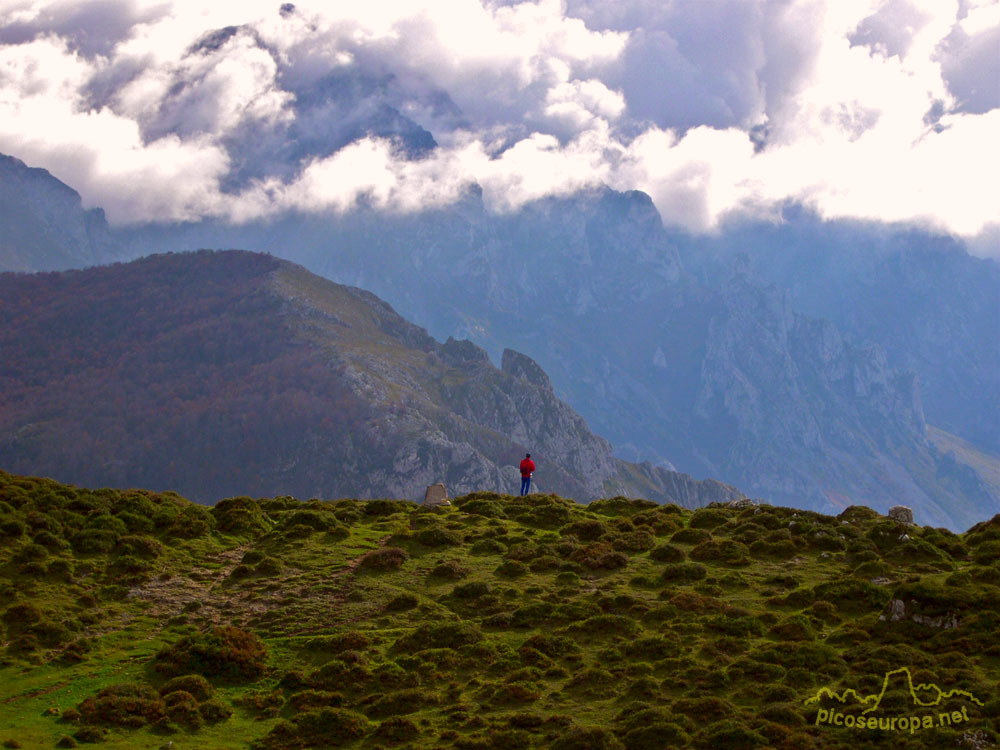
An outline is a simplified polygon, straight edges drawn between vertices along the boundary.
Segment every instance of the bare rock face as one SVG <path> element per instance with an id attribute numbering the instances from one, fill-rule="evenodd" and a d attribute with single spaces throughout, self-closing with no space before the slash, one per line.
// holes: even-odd
<path id="1" fill-rule="evenodd" d="M 914 524 L 913 512 L 911 508 L 903 505 L 895 505 L 890 508 L 888 512 L 888 517 L 891 519 L 903 524 L 912 525 Z"/>
<path id="2" fill-rule="evenodd" d="M 554 390 L 549 377 L 535 361 L 527 356 L 510 349 L 504 349 L 502 356 L 501 368 L 504 373 L 513 377 L 523 379 L 548 391 Z"/>
<path id="3" fill-rule="evenodd" d="M 443 483 L 436 483 L 427 487 L 422 505 L 429 507 L 435 507 L 445 505 L 451 505 L 448 499 L 447 490 Z"/>

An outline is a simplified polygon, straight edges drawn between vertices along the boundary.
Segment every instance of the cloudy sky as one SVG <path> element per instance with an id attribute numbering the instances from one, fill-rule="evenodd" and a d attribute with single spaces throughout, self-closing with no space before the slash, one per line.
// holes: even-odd
<path id="1" fill-rule="evenodd" d="M 826 216 L 920 223 L 991 246 L 1000 235 L 1000 5 L 998 0 L 582 0 L 480 3 L 475 0 L 366 0 L 362 3 L 180 0 L 0 1 L 0 151 L 49 170 L 81 192 L 87 205 L 103 206 L 114 224 L 217 217 L 240 221 L 293 208 L 311 211 L 347 211 L 359 197 L 391 210 L 408 211 L 455 201 L 477 183 L 492 210 L 505 212 L 538 197 L 600 184 L 649 192 L 667 224 L 711 232 L 727 214 L 770 215 L 786 201 L 799 201 Z"/>

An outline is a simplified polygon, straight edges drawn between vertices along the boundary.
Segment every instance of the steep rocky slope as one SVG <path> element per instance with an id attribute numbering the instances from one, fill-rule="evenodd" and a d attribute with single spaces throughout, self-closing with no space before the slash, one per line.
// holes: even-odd
<path id="1" fill-rule="evenodd" d="M 83 210 L 80 194 L 42 169 L 30 168 L 18 159 L 0 154 L 0 245 L 0 271 L 42 271 L 81 267 L 109 261 L 115 258 L 120 249 L 111 235 L 103 211 L 99 209 Z"/>
<path id="2" fill-rule="evenodd" d="M 917 373 L 928 422 L 970 441 L 996 456 L 1000 449 L 1000 262 L 970 256 L 963 244 L 951 238 L 904 227 L 879 227 L 852 221 L 824 221 L 803 211 L 787 210 L 779 223 L 738 223 L 711 239 L 674 235 L 687 269 L 708 286 L 718 286 L 743 255 L 754 264 L 757 277 L 786 291 L 794 308 L 801 313 L 830 320 L 846 335 L 857 341 L 872 341 L 885 349 L 890 365 Z"/>
<path id="3" fill-rule="evenodd" d="M 204 252 L 153 257 L 122 265 L 49 275 L 6 274 L 0 277 L 0 393 L 6 406 L 0 418 L 0 464 L 10 470 L 38 473 L 88 484 L 140 485 L 178 490 L 206 502 L 233 494 L 418 498 L 428 484 L 443 480 L 453 492 L 512 489 L 518 481 L 514 466 L 527 449 L 538 459 L 538 488 L 586 500 L 623 493 L 693 504 L 739 496 L 736 490 L 716 482 L 703 483 L 659 469 L 629 465 L 613 456 L 609 442 L 594 435 L 582 418 L 556 397 L 543 371 L 528 357 L 508 350 L 498 370 L 482 349 L 467 341 L 438 342 L 369 292 L 331 283 L 287 262 L 246 252 Z"/>

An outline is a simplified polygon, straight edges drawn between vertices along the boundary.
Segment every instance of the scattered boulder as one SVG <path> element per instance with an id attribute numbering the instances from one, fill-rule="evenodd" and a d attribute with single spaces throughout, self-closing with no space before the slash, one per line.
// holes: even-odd
<path id="1" fill-rule="evenodd" d="M 916 623 L 934 628 L 955 629 L 959 627 L 960 621 L 958 615 L 952 612 L 945 613 L 935 617 L 922 615 L 914 611 L 919 604 L 914 600 L 908 603 L 901 599 L 893 598 L 889 603 L 887 613 L 880 615 L 879 620 L 883 621 L 896 622 L 909 619 Z"/>
<path id="2" fill-rule="evenodd" d="M 910 507 L 901 505 L 891 506 L 888 512 L 888 517 L 891 519 L 903 524 L 914 525 L 913 511 Z"/>
<path id="3" fill-rule="evenodd" d="M 436 483 L 427 487 L 422 505 L 426 507 L 431 507 L 446 506 L 450 505 L 446 487 L 443 483 Z"/>
<path id="4" fill-rule="evenodd" d="M 736 509 L 743 509 L 755 506 L 755 502 L 749 498 L 741 497 L 729 501 L 723 504 L 726 507 Z"/>

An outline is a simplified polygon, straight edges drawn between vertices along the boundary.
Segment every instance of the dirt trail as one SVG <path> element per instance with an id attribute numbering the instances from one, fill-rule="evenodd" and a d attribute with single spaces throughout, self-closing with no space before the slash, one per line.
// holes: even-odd
<path id="1" fill-rule="evenodd" d="M 145 613 L 165 620 L 183 613 L 188 605 L 196 602 L 200 604 L 198 614 L 218 625 L 224 618 L 219 606 L 228 601 L 228 597 L 220 597 L 212 591 L 230 576 L 233 570 L 239 563 L 250 545 L 246 544 L 225 551 L 207 559 L 207 563 L 222 564 L 219 568 L 209 568 L 202 565 L 195 565 L 186 576 L 176 575 L 166 579 L 154 578 L 129 590 L 128 598 L 151 603 Z"/>

